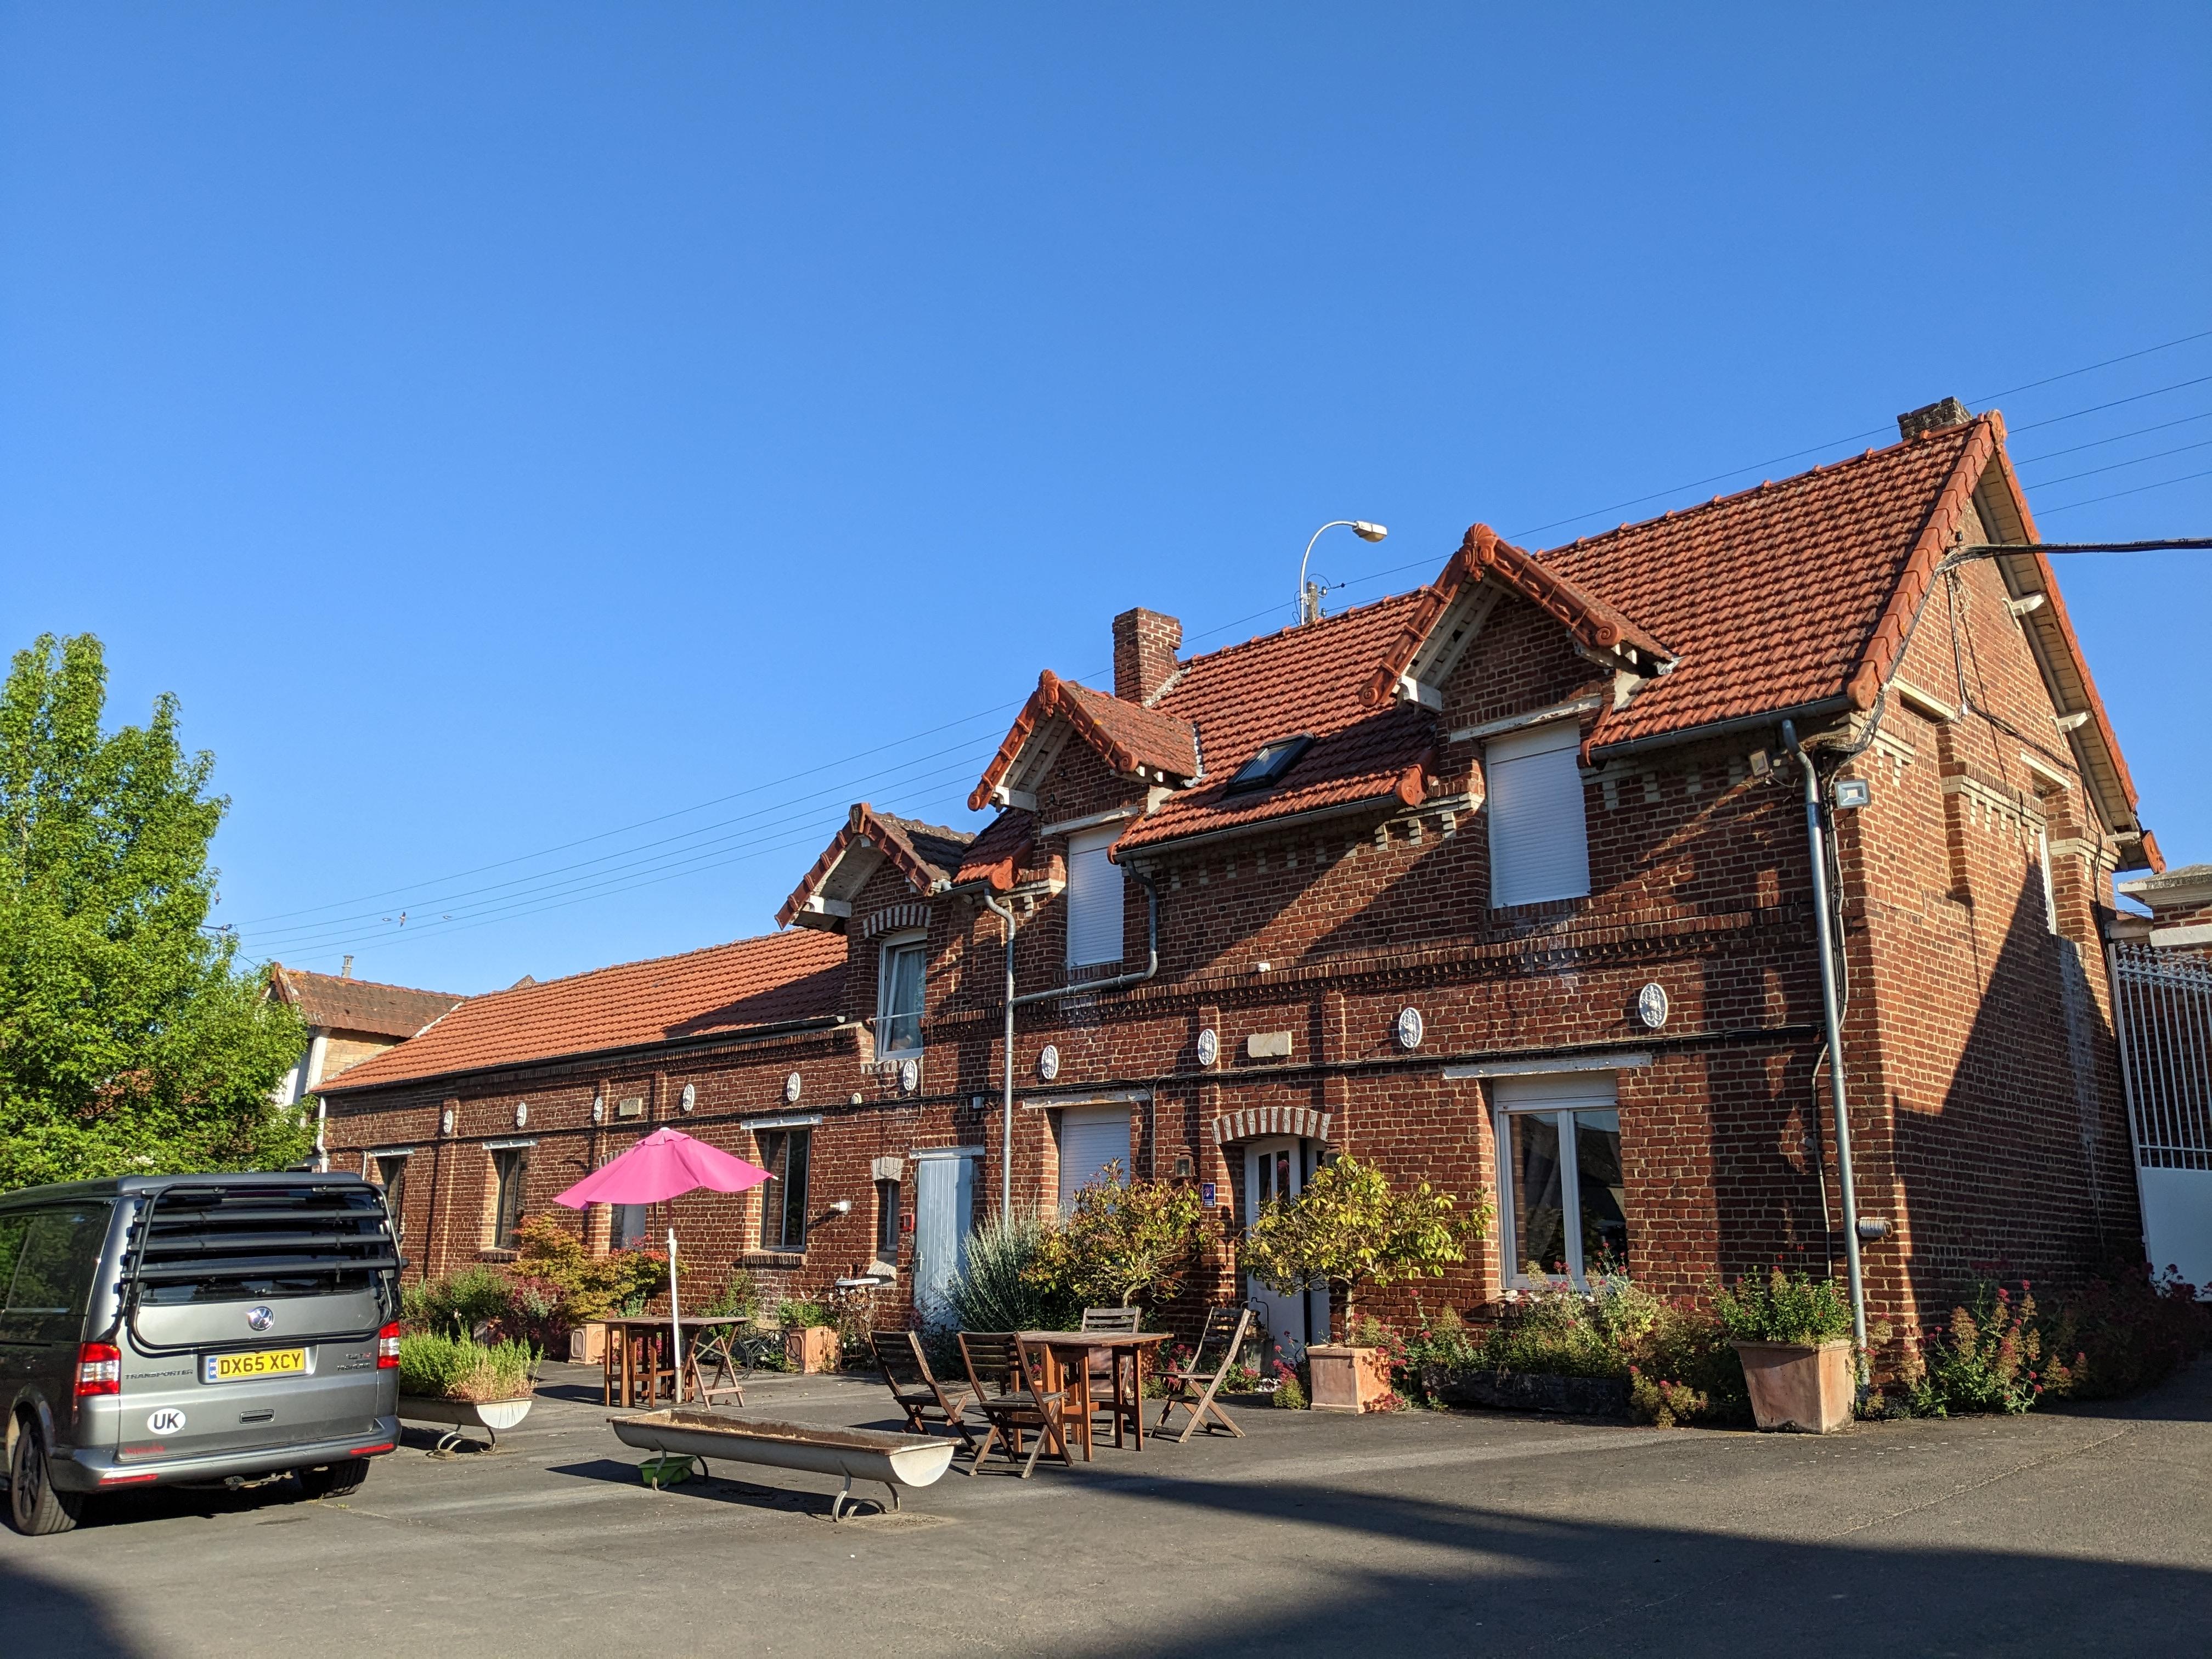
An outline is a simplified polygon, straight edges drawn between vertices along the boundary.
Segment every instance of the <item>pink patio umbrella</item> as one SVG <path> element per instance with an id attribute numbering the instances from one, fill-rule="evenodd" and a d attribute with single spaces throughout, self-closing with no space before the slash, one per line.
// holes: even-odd
<path id="1" fill-rule="evenodd" d="M 768 1171 L 670 1127 L 662 1127 L 555 1197 L 555 1202 L 580 1210 L 592 1203 L 655 1204 L 702 1188 L 728 1193 L 739 1193 L 771 1179 Z M 672 1224 L 667 1231 L 677 1399 L 682 1398 L 684 1356 L 678 1283 L 678 1241 Z"/>

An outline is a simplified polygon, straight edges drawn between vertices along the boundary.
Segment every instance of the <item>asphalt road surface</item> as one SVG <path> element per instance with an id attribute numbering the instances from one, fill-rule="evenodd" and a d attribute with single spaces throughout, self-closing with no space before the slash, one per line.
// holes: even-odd
<path id="1" fill-rule="evenodd" d="M 946 1478 L 907 1497 L 904 1513 L 829 1520 L 832 1478 L 765 1470 L 651 1492 L 605 1424 L 592 1372 L 562 1366 L 499 1454 L 432 1460 L 420 1430 L 349 1499 L 307 1502 L 288 1483 L 246 1492 L 118 1494 L 70 1534 L 34 1540 L 0 1532 L 0 1656 L 669 1656 L 1032 1653 L 1086 1655 L 1429 1654 L 2212 1655 L 2212 1359 L 2154 1395 L 2118 1407 L 2009 1419 L 1865 1425 L 1826 1439 L 1424 1412 L 1358 1419 L 1231 1407 L 1248 1435 L 1100 1452 L 1089 1466 Z M 896 1427 L 880 1386 L 854 1379 L 775 1377 L 748 1391 L 751 1415 Z"/>

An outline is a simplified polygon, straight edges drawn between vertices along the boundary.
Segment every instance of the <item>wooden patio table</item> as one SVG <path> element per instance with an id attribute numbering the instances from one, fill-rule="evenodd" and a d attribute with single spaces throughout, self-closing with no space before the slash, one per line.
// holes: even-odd
<path id="1" fill-rule="evenodd" d="M 659 1354 L 670 1331 L 670 1320 L 664 1316 L 614 1316 L 598 1322 L 605 1327 L 609 1339 L 604 1359 L 603 1402 L 626 1409 L 659 1401 Z M 695 1330 L 751 1324 L 749 1314 L 686 1316 L 681 1322 L 687 1334 Z M 681 1403 L 682 1380 L 678 1378 L 672 1394 L 677 1403 Z"/>
<path id="2" fill-rule="evenodd" d="M 1058 1330 L 1017 1332 L 1019 1341 L 1044 1349 L 1050 1374 L 1039 1381 L 1048 1392 L 1062 1389 L 1062 1373 L 1073 1361 L 1073 1388 L 1085 1461 L 1092 1460 L 1092 1402 L 1090 1383 L 1089 1355 L 1103 1351 L 1109 1354 L 1114 1366 L 1115 1446 L 1124 1446 L 1124 1419 L 1133 1427 L 1135 1450 L 1144 1448 L 1143 1384 L 1146 1368 L 1155 1350 L 1170 1339 L 1166 1332 L 1122 1334 Z M 1124 1401 L 1122 1356 L 1130 1359 L 1132 1397 Z"/>

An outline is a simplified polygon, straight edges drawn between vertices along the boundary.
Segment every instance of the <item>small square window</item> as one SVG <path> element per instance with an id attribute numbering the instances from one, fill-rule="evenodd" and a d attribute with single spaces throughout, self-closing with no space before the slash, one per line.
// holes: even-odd
<path id="1" fill-rule="evenodd" d="M 876 1249 L 878 1259 L 888 1262 L 896 1262 L 899 1239 L 901 1194 L 901 1182 L 890 1180 L 880 1180 L 876 1182 L 878 1203 L 878 1220 Z"/>
<path id="2" fill-rule="evenodd" d="M 1310 735 L 1300 734 L 1273 741 L 1263 747 L 1232 775 L 1226 787 L 1226 793 L 1242 793 L 1272 788 L 1284 778 L 1313 741 Z"/>

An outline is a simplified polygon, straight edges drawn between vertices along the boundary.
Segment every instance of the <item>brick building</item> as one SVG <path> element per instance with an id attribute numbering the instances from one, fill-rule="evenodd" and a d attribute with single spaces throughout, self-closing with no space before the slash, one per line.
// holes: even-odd
<path id="1" fill-rule="evenodd" d="M 763 1162 L 776 1178 L 757 1194 L 683 1197 L 668 1208 L 708 1279 L 740 1261 L 775 1295 L 882 1266 L 924 1305 L 953 1267 L 966 1224 L 1000 1200 L 1051 1205 L 1108 1166 L 1199 1183 L 1235 1222 L 1342 1150 L 1498 1210 L 1482 1255 L 1395 1302 L 1473 1306 L 1534 1271 L 1579 1278 L 1615 1265 L 1666 1293 L 1780 1261 L 1820 1265 L 1843 1251 L 1802 781 L 1783 721 L 1809 747 L 1832 817 L 1834 913 L 1869 1312 L 1903 1328 L 1983 1272 L 2061 1279 L 2140 1238 L 2101 945 L 2115 872 L 2159 863 L 2005 450 L 2002 420 L 1947 402 L 1905 418 L 1899 445 L 1532 556 L 1476 526 L 1428 586 L 1188 659 L 1175 619 L 1140 609 L 1115 618 L 1112 693 L 1043 674 L 970 801 L 998 813 L 974 838 L 857 805 L 763 938 L 471 1000 L 421 1037 L 327 1085 L 334 1162 L 403 1169 L 410 1253 L 434 1272 L 501 1252 L 516 1218 L 660 1121 Z M 1265 1299 L 1278 1338 L 1302 1340 L 1330 1317 L 1322 1297 Z M 578 1221 L 595 1249 L 656 1233 L 672 1217 L 592 1213 Z M 1225 1257 L 1195 1295 L 1242 1293 Z M 1015 994 L 1011 1073 L 1004 1039 L 1009 960 Z"/>
<path id="2" fill-rule="evenodd" d="M 354 979 L 349 956 L 339 976 L 269 964 L 264 996 L 295 1007 L 307 1028 L 307 1043 L 273 1091 L 276 1105 L 292 1107 L 320 1096 L 322 1086 L 360 1062 L 409 1039 L 465 1000 L 459 995 Z M 318 1122 L 317 1160 L 326 1157 Z"/>

